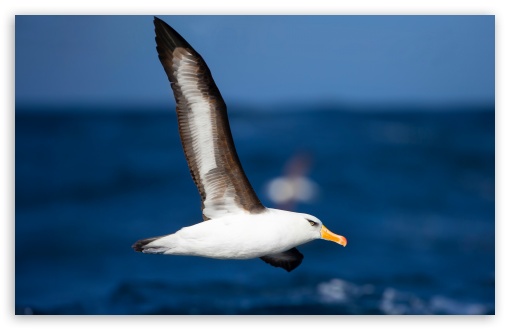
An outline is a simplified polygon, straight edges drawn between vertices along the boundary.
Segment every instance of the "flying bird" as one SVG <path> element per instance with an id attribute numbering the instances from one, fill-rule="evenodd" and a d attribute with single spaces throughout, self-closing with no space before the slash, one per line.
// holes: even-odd
<path id="1" fill-rule="evenodd" d="M 347 239 L 330 231 L 313 215 L 263 207 L 244 172 L 236 151 L 229 124 L 226 105 L 204 60 L 181 35 L 159 18 L 155 17 L 154 22 L 158 57 L 168 77 L 176 102 L 176 110 L 181 141 L 192 178 L 198 189 L 201 199 L 203 221 L 191 226 L 183 228 L 172 234 L 142 239 L 133 244 L 133 250 L 145 253 L 196 256 L 221 259 L 243 259 L 260 258 L 268 264 L 291 271 L 301 264 L 303 256 L 295 247 L 316 239 L 324 239 L 346 246 Z"/>

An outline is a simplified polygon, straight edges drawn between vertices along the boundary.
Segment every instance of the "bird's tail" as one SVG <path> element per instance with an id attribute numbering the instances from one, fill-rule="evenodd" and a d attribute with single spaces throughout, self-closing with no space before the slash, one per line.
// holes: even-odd
<path id="1" fill-rule="evenodd" d="M 168 248 L 160 246 L 153 246 L 155 245 L 147 246 L 151 243 L 165 236 L 157 236 L 159 237 L 155 237 L 147 238 L 139 240 L 132 245 L 132 247 L 135 251 L 145 253 L 149 253 L 160 254 L 165 252 Z"/>

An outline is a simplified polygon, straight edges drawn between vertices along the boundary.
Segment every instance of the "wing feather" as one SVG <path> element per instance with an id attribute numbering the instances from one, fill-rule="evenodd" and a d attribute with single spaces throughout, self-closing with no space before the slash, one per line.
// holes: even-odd
<path id="1" fill-rule="evenodd" d="M 301 263 L 304 257 L 296 248 L 293 248 L 284 252 L 273 254 L 268 255 L 261 257 L 263 261 L 275 267 L 279 267 L 284 269 L 289 272 L 298 267 Z"/>
<path id="2" fill-rule="evenodd" d="M 154 21 L 158 56 L 168 77 L 175 97 L 179 131 L 185 156 L 187 160 L 191 175 L 200 193 L 204 220 L 224 215 L 242 212 L 259 213 L 265 210 L 255 193 L 244 172 L 238 157 L 232 137 L 227 115 L 227 108 L 221 95 L 204 60 L 176 31 L 163 21 L 155 17 Z"/>

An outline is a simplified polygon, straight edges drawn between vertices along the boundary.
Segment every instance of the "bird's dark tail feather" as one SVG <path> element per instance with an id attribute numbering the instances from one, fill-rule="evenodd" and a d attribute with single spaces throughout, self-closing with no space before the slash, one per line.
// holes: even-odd
<path id="1" fill-rule="evenodd" d="M 132 247 L 135 251 L 140 252 L 144 252 L 144 247 L 148 244 L 164 236 L 157 236 L 159 237 L 155 237 L 147 238 L 139 240 L 132 245 Z"/>

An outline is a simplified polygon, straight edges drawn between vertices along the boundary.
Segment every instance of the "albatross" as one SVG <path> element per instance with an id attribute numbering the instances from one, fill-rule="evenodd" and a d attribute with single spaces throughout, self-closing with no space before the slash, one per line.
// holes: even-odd
<path id="1" fill-rule="evenodd" d="M 156 47 L 159 59 L 168 77 L 175 99 L 179 133 L 185 156 L 193 180 L 200 193 L 203 221 L 191 226 L 183 228 L 172 234 L 138 240 L 133 246 L 134 251 L 155 254 L 196 256 L 221 259 L 243 259 L 260 258 L 270 265 L 282 268 L 290 272 L 301 264 L 303 257 L 296 247 L 316 239 L 324 239 L 346 246 L 347 242 L 346 238 L 336 234 L 327 229 L 318 218 L 312 215 L 264 207 L 260 201 L 250 183 L 242 167 L 236 151 L 229 124 L 226 105 L 204 60 L 179 33 L 159 18 L 154 17 Z"/>

